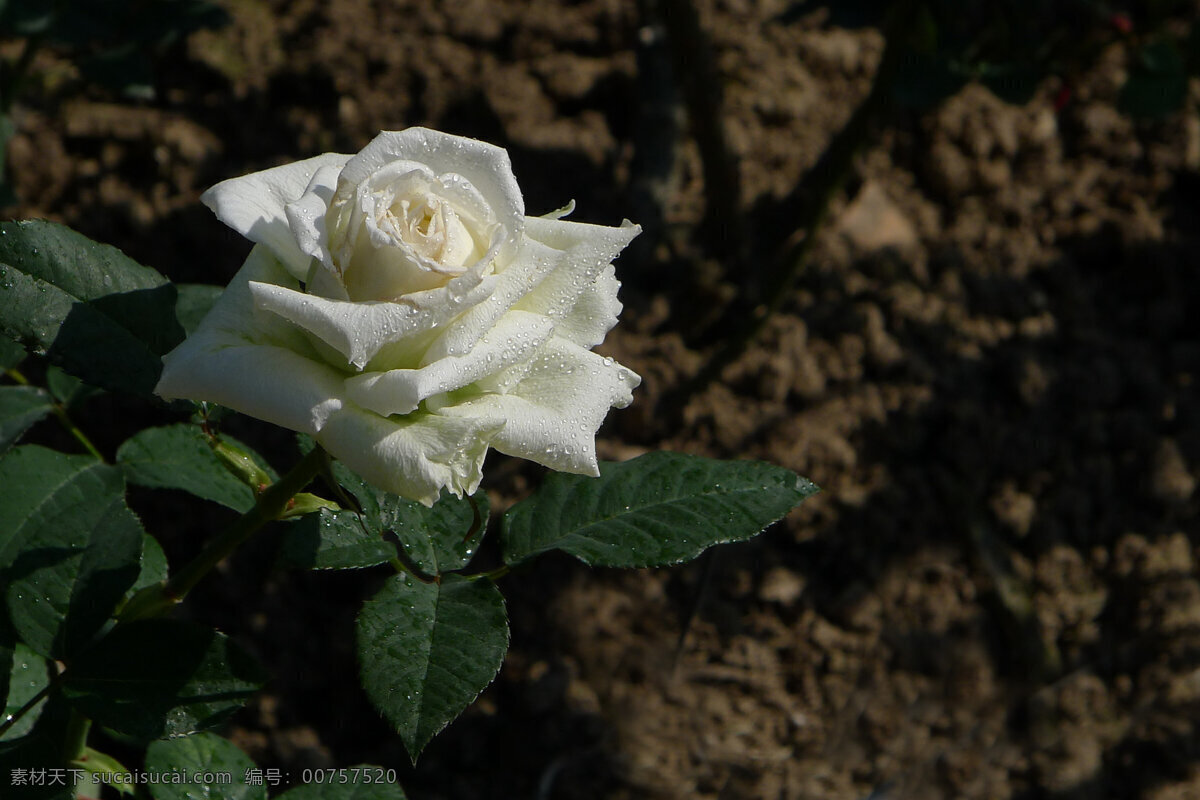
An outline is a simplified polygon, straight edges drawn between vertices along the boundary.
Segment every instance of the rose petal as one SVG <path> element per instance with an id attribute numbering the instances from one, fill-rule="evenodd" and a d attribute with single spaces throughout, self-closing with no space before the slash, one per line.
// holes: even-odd
<path id="1" fill-rule="evenodd" d="M 291 232 L 300 251 L 309 257 L 318 259 L 331 273 L 336 273 L 327 246 L 326 215 L 335 191 L 342 164 L 324 164 L 316 170 L 306 188 L 299 198 L 286 204 L 284 210 Z"/>
<path id="2" fill-rule="evenodd" d="M 480 379 L 528 359 L 550 336 L 554 326 L 548 318 L 525 312 L 509 312 L 466 356 L 446 357 L 418 369 L 396 369 L 384 372 L 373 372 L 354 377 L 347 381 L 347 395 L 354 403 L 384 416 L 409 413 L 415 410 L 420 402 L 435 395 L 460 389 Z"/>
<path id="3" fill-rule="evenodd" d="M 492 442 L 492 446 L 504 453 L 534 461 L 556 470 L 598 476 L 594 437 L 610 407 L 624 407 L 632 401 L 632 391 L 641 381 L 640 377 L 620 364 L 559 338 L 552 338 L 543 348 L 520 383 L 508 395 L 489 394 L 460 403 L 437 408 L 433 401 L 427 405 L 439 414 L 469 418 L 477 416 L 502 418 L 507 422 Z"/>
<path id="4" fill-rule="evenodd" d="M 256 246 L 242 269 L 194 333 L 164 358 L 164 368 L 155 392 L 165 398 L 184 398 L 210 400 L 293 430 L 315 433 L 330 415 L 341 407 L 343 375 L 317 361 L 305 337 L 281 320 L 254 309 L 248 286 L 253 278 L 293 280 L 264 245 Z"/>
<path id="5" fill-rule="evenodd" d="M 527 310 L 561 320 L 574 317 L 563 334 L 580 345 L 590 347 L 600 343 L 615 323 L 622 306 L 617 300 L 615 279 L 597 280 L 625 247 L 640 233 L 641 228 L 626 221 L 619 228 L 540 218 L 530 218 L 525 232 L 528 238 L 561 253 L 556 270 L 514 304 L 515 309 Z M 585 294 L 592 295 L 576 316 L 573 310 Z"/>
<path id="6" fill-rule="evenodd" d="M 494 290 L 487 299 L 465 312 L 430 347 L 422 361 L 425 365 L 443 358 L 468 353 L 485 334 L 490 331 L 518 300 L 552 273 L 557 266 L 561 254 L 537 242 L 526 239 L 517 258 L 499 275 Z"/>
<path id="7" fill-rule="evenodd" d="M 343 154 L 327 153 L 315 157 L 224 181 L 206 191 L 200 198 L 220 220 L 254 242 L 270 247 L 292 275 L 302 280 L 308 272 L 310 257 L 298 248 L 286 216 L 285 205 L 301 198 L 317 171 L 324 167 L 340 168 L 352 157 Z"/>
<path id="8" fill-rule="evenodd" d="M 469 272 L 451 281 L 447 286 L 409 295 L 401 302 L 357 302 L 330 299 L 267 283 L 254 283 L 249 286 L 256 308 L 270 312 L 313 334 L 343 356 L 348 363 L 361 370 L 385 347 L 428 332 L 447 322 L 462 311 L 484 301 L 493 290 L 497 281 L 494 276 L 482 277 L 476 272 Z"/>
<path id="9" fill-rule="evenodd" d="M 349 405 L 330 418 L 316 438 L 328 451 L 373 485 L 430 506 L 437 500 L 443 485 L 456 495 L 471 494 L 477 489 L 482 477 L 482 464 L 491 440 L 505 424 L 503 418 L 475 415 L 463 418 L 418 412 L 402 419 L 388 419 Z"/>

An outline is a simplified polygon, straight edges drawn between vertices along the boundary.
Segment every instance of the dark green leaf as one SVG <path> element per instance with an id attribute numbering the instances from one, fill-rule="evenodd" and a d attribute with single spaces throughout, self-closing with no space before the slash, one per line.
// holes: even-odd
<path id="1" fill-rule="evenodd" d="M 165 581 L 169 576 L 168 564 L 165 553 L 156 539 L 148 534 L 144 534 L 143 538 L 141 562 L 139 574 L 128 592 L 132 595 L 141 589 Z"/>
<path id="2" fill-rule="evenodd" d="M 6 370 L 16 366 L 22 362 L 27 355 L 24 347 L 15 342 L 0 335 L 0 370 Z"/>
<path id="3" fill-rule="evenodd" d="M 370 533 L 380 535 L 392 531 L 403 547 L 406 556 L 421 572 L 431 575 L 464 568 L 471 559 L 486 528 L 489 511 L 487 493 L 481 490 L 470 498 L 458 498 L 446 493 L 430 508 L 375 488 L 339 462 L 334 462 L 333 471 L 338 483 L 352 494 L 361 507 L 363 523 Z"/>
<path id="4" fill-rule="evenodd" d="M 165 619 L 147 619 L 120 625 L 92 646 L 67 672 L 63 688 L 65 696 L 84 715 L 120 733 L 144 740 L 189 734 L 219 725 L 264 683 L 265 677 L 258 663 L 226 636 L 197 623 Z"/>
<path id="5" fill-rule="evenodd" d="M 69 456 L 37 446 L 16 447 L 0 459 L 0 486 L 4 487 L 7 502 L 0 504 L 0 573 L 4 575 L 5 597 L 16 633 L 37 653 L 57 659 L 69 658 L 99 630 L 138 574 L 142 534 L 139 521 L 124 505 L 124 482 L 119 469 L 105 465 L 88 456 Z"/>
<path id="6" fill-rule="evenodd" d="M 0 390 L 0 453 L 5 452 L 34 424 L 53 410 L 53 402 L 49 394 L 40 388 L 29 386 L 2 386 Z"/>
<path id="7" fill-rule="evenodd" d="M 292 789 L 280 796 L 277 800 L 406 800 L 406 796 L 401 787 L 393 783 L 384 782 L 389 769 L 371 765 L 359 765 L 355 767 L 341 769 L 336 772 L 337 781 L 305 784 Z"/>
<path id="8" fill-rule="evenodd" d="M 14 714 L 49 684 L 49 675 L 47 661 L 19 642 L 12 650 L 6 650 L 8 659 L 0 659 L 0 664 L 8 663 L 3 676 L 7 685 L 4 706 L 4 713 L 0 717 L 0 722 Z M 43 709 L 39 706 L 26 713 L 16 724 L 0 737 L 4 741 L 11 741 L 26 735 L 32 730 Z"/>
<path id="9" fill-rule="evenodd" d="M 512 508 L 503 519 L 502 538 L 505 561 L 513 564 L 550 549 L 563 550 L 592 566 L 641 567 L 669 565 L 689 560 L 714 544 L 749 539 L 819 490 L 813 483 L 785 469 L 758 461 L 720 461 L 678 453 L 656 452 L 622 463 L 602 463 L 599 479 L 553 472 L 538 491 Z"/>
<path id="10" fill-rule="evenodd" d="M 1171 40 L 1161 39 L 1148 44 L 1139 51 L 1127 79 L 1118 96 L 1118 105 L 1121 110 L 1135 117 L 1150 118 L 1160 118 L 1181 109 L 1187 97 L 1188 81 L 1186 66 L 1178 49 Z"/>
<path id="11" fill-rule="evenodd" d="M 187 776 L 212 776 L 213 780 L 207 782 L 167 783 L 152 783 L 147 786 L 154 800 L 194 800 L 199 797 L 208 800 L 267 800 L 265 784 L 246 785 L 246 773 L 256 767 L 253 761 L 233 743 L 215 734 L 201 733 L 194 735 L 151 743 L 147 749 L 145 766 L 147 773 L 168 774 L 181 773 Z M 229 775 L 232 781 L 225 781 L 221 773 Z"/>
<path id="12" fill-rule="evenodd" d="M 98 390 L 84 383 L 78 378 L 67 373 L 58 367 L 50 366 L 46 372 L 46 385 L 52 396 L 65 406 L 72 406 Z"/>
<path id="13" fill-rule="evenodd" d="M 306 515 L 288 527 L 281 544 L 280 559 L 283 565 L 311 569 L 339 569 L 368 567 L 387 562 L 397 556 L 395 544 L 384 540 L 380 532 L 367 529 L 365 519 L 353 511 L 332 512 L 322 508 L 318 513 Z"/>
<path id="14" fill-rule="evenodd" d="M 422 583 L 407 575 L 390 578 L 378 594 L 365 604 L 357 619 L 357 643 L 362 684 L 372 702 L 396 728 L 414 761 L 428 741 L 464 710 L 495 677 L 508 646 L 508 629 L 503 600 L 494 583 L 485 579 L 471 581 L 453 574 L 444 576 L 439 583 Z"/>
<path id="15" fill-rule="evenodd" d="M 224 290 L 218 286 L 202 284 L 175 284 L 178 295 L 176 305 L 176 315 L 185 332 L 189 335 L 195 330 L 199 323 L 210 310 Z"/>
<path id="16" fill-rule="evenodd" d="M 117 460 L 131 483 L 148 487 L 179 489 L 243 513 L 255 505 L 254 491 L 226 468 L 214 453 L 203 431 L 197 426 L 184 423 L 165 427 L 145 429 L 122 444 L 117 453 Z"/>
<path id="17" fill-rule="evenodd" d="M 138 264 L 114 248 L 93 242 L 61 225 L 39 221 L 0 223 L 0 332 L 47 356 L 72 374 L 98 387 L 150 395 L 161 371 L 161 357 L 183 339 L 183 331 L 175 317 L 176 289 L 155 271 Z"/>

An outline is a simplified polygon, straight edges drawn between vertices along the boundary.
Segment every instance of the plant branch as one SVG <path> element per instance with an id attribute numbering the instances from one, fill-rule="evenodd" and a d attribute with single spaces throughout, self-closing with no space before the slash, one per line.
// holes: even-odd
<path id="1" fill-rule="evenodd" d="M 201 553 L 180 571 L 166 581 L 143 589 L 133 596 L 119 614 L 118 621 L 122 623 L 137 619 L 161 615 L 181 601 L 208 572 L 232 553 L 255 532 L 266 524 L 286 515 L 290 501 L 319 474 L 326 463 L 329 456 L 317 445 L 281 479 L 261 492 L 254 507 L 240 518 L 225 532 L 209 542 Z"/>

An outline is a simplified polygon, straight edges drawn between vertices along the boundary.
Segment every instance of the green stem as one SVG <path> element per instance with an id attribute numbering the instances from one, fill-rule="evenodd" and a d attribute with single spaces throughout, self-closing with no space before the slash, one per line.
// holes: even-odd
<path id="1" fill-rule="evenodd" d="M 53 413 L 63 426 L 89 453 L 102 462 L 105 460 L 99 451 L 82 430 L 78 428 L 70 418 L 65 406 L 56 400 L 53 404 Z M 16 368 L 10 368 L 5 372 L 13 381 L 23 386 L 31 385 L 28 379 Z"/>
<path id="2" fill-rule="evenodd" d="M 280 480 L 266 488 L 258 497 L 257 504 L 222 534 L 209 542 L 201 553 L 180 571 L 166 581 L 143 589 L 133 596 L 119 614 L 118 621 L 122 623 L 137 619 L 159 616 L 180 602 L 211 569 L 230 555 L 255 532 L 266 524 L 284 516 L 294 496 L 317 476 L 325 465 L 329 456 L 319 447 L 315 447 Z"/>
<path id="3" fill-rule="evenodd" d="M 65 748 L 64 753 L 66 761 L 73 761 L 80 758 L 84 753 L 92 721 L 72 709 L 69 717 L 65 740 Z"/>

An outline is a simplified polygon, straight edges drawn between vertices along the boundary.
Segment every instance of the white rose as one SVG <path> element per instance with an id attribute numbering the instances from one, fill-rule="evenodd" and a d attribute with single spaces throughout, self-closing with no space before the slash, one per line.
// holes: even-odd
<path id="1" fill-rule="evenodd" d="M 479 141 L 413 128 L 381 134 L 356 155 L 329 154 L 222 182 L 201 198 L 226 223 L 256 243 L 238 274 L 193 335 L 166 357 L 157 392 L 165 398 L 207 400 L 313 436 L 324 448 L 378 487 L 431 505 L 444 487 L 457 494 L 476 490 L 488 447 L 568 472 L 598 475 L 594 437 L 609 408 L 626 406 L 641 378 L 623 366 L 590 351 L 616 323 L 621 308 L 612 261 L 640 230 L 637 225 L 599 226 L 527 216 L 506 151 Z"/>

